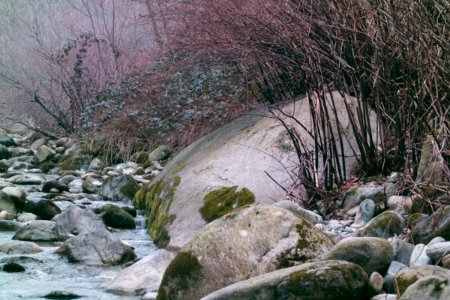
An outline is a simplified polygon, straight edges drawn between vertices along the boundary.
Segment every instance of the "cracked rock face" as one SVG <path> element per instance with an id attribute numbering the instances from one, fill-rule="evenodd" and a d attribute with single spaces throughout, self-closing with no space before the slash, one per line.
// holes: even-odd
<path id="1" fill-rule="evenodd" d="M 185 245 L 169 266 L 164 276 L 160 291 L 166 291 L 170 293 L 169 299 L 197 299 L 230 284 L 282 268 L 292 266 L 321 257 L 333 247 L 334 243 L 318 229 L 309 222 L 282 208 L 263 204 L 256 204 L 237 209 L 210 223 L 197 233 L 192 240 Z M 184 274 L 180 278 L 179 274 Z"/>

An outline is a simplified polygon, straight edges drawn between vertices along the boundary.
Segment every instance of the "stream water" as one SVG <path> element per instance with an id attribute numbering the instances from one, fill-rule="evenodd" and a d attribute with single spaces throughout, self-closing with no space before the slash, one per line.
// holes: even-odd
<path id="1" fill-rule="evenodd" d="M 0 268 L 7 262 L 16 262 L 25 267 L 26 271 L 21 273 L 8 273 L 0 271 L 0 300 L 29 299 L 41 299 L 49 293 L 57 291 L 73 293 L 83 297 L 82 299 L 98 299 L 102 300 L 119 299 L 140 299 L 140 297 L 117 296 L 106 292 L 104 288 L 105 284 L 115 277 L 119 271 L 123 269 L 123 266 L 91 266 L 79 263 L 69 263 L 66 258 L 53 252 L 63 243 L 37 243 L 44 251 L 38 254 L 16 255 L 10 255 L 0 252 Z M 133 230 L 113 230 L 113 234 L 125 242 L 133 246 L 136 254 L 139 258 L 149 254 L 157 249 L 146 233 L 143 214 L 139 212 L 136 221 L 137 228 Z M 0 244 L 10 240 L 15 233 L 11 231 L 0 231 Z M 43 194 L 36 192 L 30 192 L 27 199 L 38 200 Z M 117 202 L 97 201 L 92 201 L 91 207 L 101 206 L 107 203 L 119 204 Z M 65 209 L 68 204 L 55 202 L 61 209 Z M 34 188 L 27 185 L 26 189 Z M 34 187 L 40 190 L 40 185 Z M 87 205 L 85 200 L 82 205 Z M 51 179 L 50 175 L 45 179 Z"/>

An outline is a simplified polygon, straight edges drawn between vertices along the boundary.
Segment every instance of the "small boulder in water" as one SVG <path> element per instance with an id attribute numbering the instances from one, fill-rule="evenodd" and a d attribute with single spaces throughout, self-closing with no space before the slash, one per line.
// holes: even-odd
<path id="1" fill-rule="evenodd" d="M 46 220 L 50 220 L 55 216 L 61 213 L 61 209 L 55 204 L 51 201 L 47 200 L 41 200 L 37 202 L 27 201 L 24 208 L 24 211 L 30 212 L 40 217 L 41 219 Z"/>
<path id="2" fill-rule="evenodd" d="M 25 272 L 25 268 L 19 264 L 15 263 L 8 263 L 3 266 L 3 271 L 6 272 L 10 273 Z"/>
<path id="3" fill-rule="evenodd" d="M 67 185 L 57 181 L 55 181 L 51 180 L 53 181 L 48 181 L 44 183 L 42 188 L 42 192 L 47 193 L 48 193 L 53 189 L 55 189 L 59 192 L 69 191 L 69 187 Z"/>
<path id="4" fill-rule="evenodd" d="M 83 297 L 81 296 L 70 292 L 62 291 L 54 291 L 44 296 L 43 297 L 43 298 L 48 299 L 78 299 Z"/>
<path id="5" fill-rule="evenodd" d="M 106 225 L 114 228 L 131 229 L 136 228 L 136 224 L 134 218 L 127 212 L 123 209 L 115 205 L 108 204 L 100 208 L 100 212 L 102 212 L 102 218 L 105 224 Z"/>

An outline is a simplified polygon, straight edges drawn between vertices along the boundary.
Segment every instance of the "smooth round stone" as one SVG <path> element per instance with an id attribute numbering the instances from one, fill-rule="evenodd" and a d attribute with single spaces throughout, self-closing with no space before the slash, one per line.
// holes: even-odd
<path id="1" fill-rule="evenodd" d="M 427 255 L 435 262 L 437 262 L 441 260 L 445 255 L 450 254 L 450 242 L 441 242 L 439 243 L 435 243 L 427 247 L 426 252 Z"/>
<path id="2" fill-rule="evenodd" d="M 428 265 L 432 262 L 430 258 L 427 254 L 427 246 L 423 244 L 417 244 L 414 249 L 411 255 L 409 266 L 411 267 Z"/>
<path id="3" fill-rule="evenodd" d="M 8 263 L 3 266 L 3 271 L 8 273 L 12 273 L 25 272 L 25 268 L 19 264 L 15 263 Z"/>
<path id="4" fill-rule="evenodd" d="M 448 254 L 444 256 L 442 260 L 442 266 L 447 269 L 450 269 L 450 254 Z"/>

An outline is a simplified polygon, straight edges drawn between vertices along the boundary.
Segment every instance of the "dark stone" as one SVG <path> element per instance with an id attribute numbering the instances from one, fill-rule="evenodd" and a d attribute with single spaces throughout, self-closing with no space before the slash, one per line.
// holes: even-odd
<path id="1" fill-rule="evenodd" d="M 7 135 L 3 134 L 0 134 L 0 145 L 2 145 L 7 147 L 16 146 L 16 144 L 12 138 Z"/>
<path id="2" fill-rule="evenodd" d="M 54 291 L 44 296 L 43 298 L 48 299 L 78 299 L 83 297 L 81 296 L 73 293 L 62 291 Z"/>
<path id="3" fill-rule="evenodd" d="M 0 144 L 0 160 L 3 159 L 9 159 L 11 157 L 11 153 L 7 147 L 3 145 Z"/>
<path id="4" fill-rule="evenodd" d="M 136 226 L 134 218 L 128 213 L 123 209 L 117 206 L 109 204 L 102 207 L 101 209 L 103 222 L 109 227 L 127 229 L 134 229 Z"/>
<path id="5" fill-rule="evenodd" d="M 49 193 L 51 189 L 56 189 L 60 192 L 69 191 L 69 187 L 66 185 L 57 181 L 48 181 L 44 183 L 42 188 L 42 192 L 47 193 Z"/>
<path id="6" fill-rule="evenodd" d="M 440 208 L 427 218 L 419 220 L 416 224 L 412 231 L 411 239 L 413 244 L 421 243 L 426 244 L 434 238 L 440 236 L 446 240 L 450 240 L 450 206 L 446 206 Z"/>
<path id="7" fill-rule="evenodd" d="M 125 206 L 121 208 L 126 211 L 128 213 L 133 217 L 135 218 L 137 216 L 137 212 L 136 208 L 127 206 Z"/>
<path id="8" fill-rule="evenodd" d="M 19 264 L 15 263 L 8 263 L 3 266 L 3 271 L 6 272 L 10 273 L 25 272 L 25 268 Z"/>
<path id="9" fill-rule="evenodd" d="M 27 201 L 24 207 L 24 211 L 30 212 L 36 215 L 42 219 L 45 220 L 50 220 L 55 216 L 61 213 L 61 209 L 55 204 L 51 201 L 47 200 L 41 200 L 38 202 Z"/>

